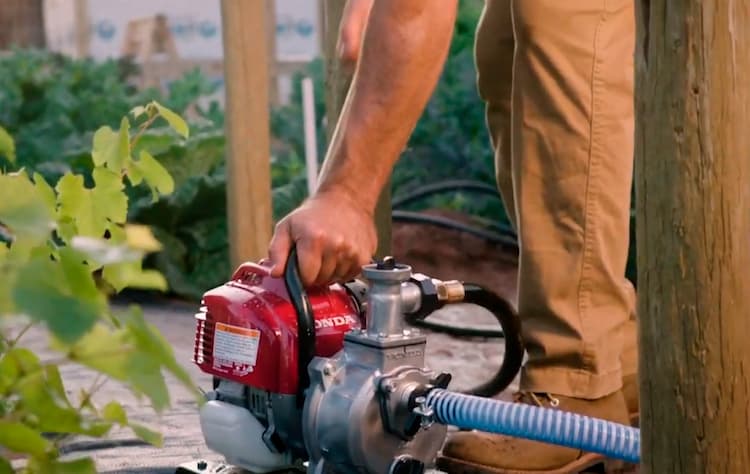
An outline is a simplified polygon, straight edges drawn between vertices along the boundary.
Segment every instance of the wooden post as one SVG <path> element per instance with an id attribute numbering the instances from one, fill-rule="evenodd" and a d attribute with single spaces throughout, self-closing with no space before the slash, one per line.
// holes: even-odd
<path id="1" fill-rule="evenodd" d="M 353 73 L 344 69 L 341 65 L 336 52 L 340 24 L 346 0 L 323 0 L 324 36 L 324 52 L 326 67 L 326 102 L 327 134 L 329 142 L 335 128 L 340 113 L 348 93 Z M 377 230 L 378 246 L 375 257 L 381 258 L 391 253 L 392 235 L 391 226 L 392 222 L 390 186 L 386 185 L 379 198 L 375 213 L 375 222 Z"/>
<path id="2" fill-rule="evenodd" d="M 272 234 L 273 222 L 271 199 L 268 56 L 267 39 L 267 5 L 265 1 L 221 0 L 224 53 L 224 61 L 226 92 L 227 176 L 227 205 L 231 263 L 235 266 L 245 261 L 256 261 L 267 256 L 267 247 Z"/>
<path id="3" fill-rule="evenodd" d="M 641 473 L 667 474 L 749 472 L 750 460 L 750 348 L 747 342 L 750 331 L 750 174 L 750 90 L 746 84 L 750 69 L 750 8 L 746 2 L 719 0 L 638 0 L 636 174 L 641 402 L 642 456 Z"/>

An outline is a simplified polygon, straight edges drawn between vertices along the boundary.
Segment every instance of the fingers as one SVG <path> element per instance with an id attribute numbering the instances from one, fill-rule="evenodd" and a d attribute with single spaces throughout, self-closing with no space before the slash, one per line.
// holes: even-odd
<path id="1" fill-rule="evenodd" d="M 322 243 L 323 235 L 319 232 L 315 232 L 304 236 L 297 241 L 297 256 L 299 264 L 299 269 L 300 277 L 304 286 L 309 287 L 315 285 L 319 277 L 322 264 Z"/>
<path id="2" fill-rule="evenodd" d="M 269 259 L 271 266 L 270 274 L 274 277 L 279 277 L 283 275 L 291 248 L 293 240 L 291 235 L 289 221 L 285 219 L 280 221 L 277 225 L 269 246 Z"/>

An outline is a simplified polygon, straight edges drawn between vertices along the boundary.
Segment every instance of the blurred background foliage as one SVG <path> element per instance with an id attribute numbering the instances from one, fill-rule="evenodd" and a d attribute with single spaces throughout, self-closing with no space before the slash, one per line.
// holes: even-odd
<path id="1" fill-rule="evenodd" d="M 40 50 L 17 50 L 0 60 L 0 122 L 16 139 L 19 164 L 54 182 L 67 170 L 85 174 L 92 169 L 89 151 L 93 133 L 99 125 L 117 126 L 119 119 L 134 106 L 155 99 L 188 119 L 191 130 L 190 138 L 181 143 L 172 139 L 174 132 L 166 127 L 150 129 L 142 138 L 175 180 L 175 192 L 152 203 L 151 194 L 141 189 L 127 189 L 130 201 L 129 221 L 150 225 L 165 248 L 144 263 L 164 274 L 173 293 L 185 298 L 198 299 L 205 290 L 223 282 L 231 273 L 228 255 L 225 186 L 223 114 L 220 106 L 208 99 L 217 87 L 196 70 L 167 85 L 166 92 L 154 89 L 139 90 L 129 84 L 137 67 L 125 61 L 97 62 L 71 59 Z M 392 193 L 395 198 L 423 185 L 457 178 L 495 185 L 493 159 L 485 124 L 484 107 L 477 94 L 473 56 L 474 33 L 483 2 L 461 2 L 459 16 L 448 59 L 438 85 L 392 175 Z M 271 110 L 273 208 L 276 219 L 295 208 L 306 196 L 302 100 L 300 82 L 305 75 L 312 78 L 315 85 L 319 156 L 325 156 L 324 62 L 319 59 L 293 79 L 293 93 L 289 103 Z M 448 209 L 507 225 L 507 219 L 499 197 L 457 191 L 430 197 L 405 206 L 403 210 Z"/>

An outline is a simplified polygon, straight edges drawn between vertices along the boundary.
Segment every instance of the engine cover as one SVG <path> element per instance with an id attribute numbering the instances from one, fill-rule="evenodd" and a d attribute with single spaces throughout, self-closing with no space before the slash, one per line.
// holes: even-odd
<path id="1" fill-rule="evenodd" d="M 193 361 L 203 372 L 253 388 L 281 395 L 294 395 L 298 389 L 298 372 L 297 317 L 283 279 L 271 277 L 267 265 L 246 262 L 235 271 L 230 281 L 205 293 L 200 312 L 196 314 L 196 329 Z M 316 340 L 315 355 L 319 357 L 331 357 L 342 349 L 345 332 L 364 327 L 356 301 L 345 287 L 336 284 L 321 288 L 307 290 L 314 316 Z"/>

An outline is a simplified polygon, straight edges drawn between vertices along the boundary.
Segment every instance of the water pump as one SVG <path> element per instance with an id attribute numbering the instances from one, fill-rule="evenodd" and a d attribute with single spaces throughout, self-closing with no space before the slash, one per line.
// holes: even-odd
<path id="1" fill-rule="evenodd" d="M 197 319 L 193 361 L 214 379 L 213 387 L 200 411 L 201 428 L 208 448 L 224 456 L 227 463 L 258 474 L 297 468 L 310 474 L 411 474 L 421 473 L 432 464 L 445 439 L 447 425 L 438 422 L 428 400 L 431 393 L 447 389 L 452 376 L 425 366 L 426 337 L 410 323 L 424 318 L 448 303 L 475 303 L 491 311 L 500 321 L 505 337 L 505 359 L 492 381 L 472 391 L 480 396 L 498 392 L 508 386 L 519 372 L 524 353 L 518 318 L 508 302 L 480 286 L 454 281 L 443 281 L 413 272 L 409 266 L 387 258 L 363 267 L 362 279 L 318 288 L 303 288 L 297 268 L 296 253 L 293 249 L 283 278 L 273 278 L 263 263 L 243 263 L 227 283 L 205 293 Z M 197 471 L 208 472 L 205 461 Z"/>

